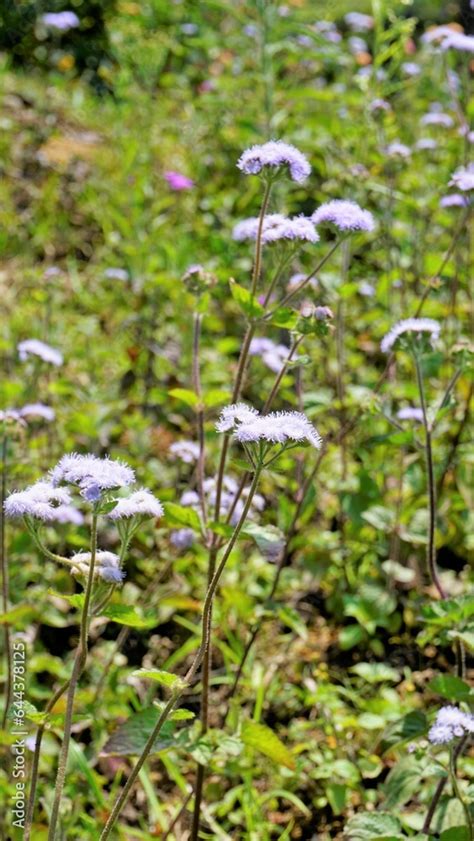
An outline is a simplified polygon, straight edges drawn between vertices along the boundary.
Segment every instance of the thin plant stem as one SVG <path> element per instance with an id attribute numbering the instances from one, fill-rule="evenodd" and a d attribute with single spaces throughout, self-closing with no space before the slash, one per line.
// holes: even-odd
<path id="1" fill-rule="evenodd" d="M 469 806 L 464 797 L 461 791 L 457 777 L 457 772 L 456 763 L 457 757 L 454 749 L 451 746 L 450 751 L 450 755 L 449 764 L 451 781 L 454 794 L 460 802 L 463 808 L 469 833 L 469 841 L 473 841 L 473 828 Z"/>
<path id="2" fill-rule="evenodd" d="M 439 579 L 436 563 L 436 548 L 435 541 L 436 519 L 436 491 L 432 450 L 431 427 L 427 415 L 427 411 L 422 371 L 419 357 L 415 351 L 414 358 L 418 387 L 423 418 L 423 422 L 425 433 L 425 448 L 427 468 L 428 495 L 429 501 L 429 527 L 427 553 L 427 564 L 432 584 L 434 585 L 441 599 L 445 599 L 446 595 Z"/>
<path id="3" fill-rule="evenodd" d="M 8 563 L 6 553 L 5 522 L 4 503 L 6 492 L 7 456 L 7 435 L 4 427 L 2 436 L 1 451 L 0 503 L 0 561 L 2 581 L 2 609 L 3 613 L 7 613 L 9 608 L 9 576 Z M 7 718 L 12 696 L 12 688 L 13 680 L 10 626 L 6 621 L 3 628 L 6 668 L 5 699 L 5 704 L 2 719 L 1 729 L 4 730 L 6 726 Z"/>
<path id="4" fill-rule="evenodd" d="M 262 317 L 262 321 L 268 321 L 275 313 L 279 309 L 286 306 L 294 297 L 300 293 L 322 268 L 343 241 L 343 239 L 338 239 L 324 257 L 317 265 L 313 271 L 297 286 L 292 291 L 291 289 L 276 306 Z"/>
<path id="5" fill-rule="evenodd" d="M 269 203 L 272 186 L 272 182 L 270 178 L 266 182 L 259 217 L 251 282 L 251 295 L 255 297 L 261 271 L 262 259 L 262 236 L 265 217 Z M 212 664 L 212 646 L 210 641 L 203 653 L 201 704 L 201 729 L 204 734 L 207 730 L 208 722 L 210 675 Z M 256 323 L 250 322 L 247 327 L 240 353 L 238 366 L 232 394 L 232 403 L 237 402 L 242 390 L 251 342 L 256 330 Z M 214 515 L 215 521 L 219 523 L 223 482 L 229 442 L 228 436 L 225 436 L 222 446 L 217 475 Z M 199 828 L 199 820 L 205 771 L 204 765 L 198 764 L 196 776 L 193 826 L 190 841 L 196 841 Z M 208 573 L 208 588 L 211 584 L 215 573 L 216 560 L 219 544 L 218 536 L 214 533 L 209 550 Z M 209 634 L 211 634 L 212 622 L 212 601 L 209 612 Z M 193 356 L 196 360 L 197 353 Z"/>
<path id="6" fill-rule="evenodd" d="M 193 679 L 202 661 L 204 654 L 210 643 L 210 625 L 209 621 L 212 613 L 213 598 L 230 555 L 236 543 L 249 511 L 252 500 L 257 488 L 262 468 L 261 463 L 256 469 L 248 497 L 241 515 L 219 563 L 207 591 L 203 607 L 201 639 L 200 645 L 192 663 L 179 687 L 175 689 L 163 710 L 144 747 L 140 756 L 131 772 L 125 785 L 114 806 L 100 837 L 100 841 L 106 841 L 110 834 L 127 800 L 140 771 L 149 755 L 164 723 L 179 701 L 188 685 Z"/>
<path id="7" fill-rule="evenodd" d="M 196 412 L 199 452 L 197 463 L 197 483 L 202 515 L 205 524 L 207 517 L 206 502 L 204 490 L 205 458 L 204 417 L 204 410 L 202 402 L 202 393 L 200 371 L 200 344 L 202 321 L 202 313 L 195 312 L 193 322 L 192 378 L 193 388 L 198 401 Z"/>
<path id="8" fill-rule="evenodd" d="M 97 514 L 95 510 L 92 515 L 91 534 L 91 546 L 89 568 L 80 625 L 80 637 L 68 690 L 66 708 L 63 739 L 59 758 L 55 789 L 55 796 L 52 809 L 48 837 L 48 841 L 55 841 L 60 807 L 65 781 L 72 725 L 74 703 L 77 686 L 87 659 L 88 647 L 88 637 L 90 618 L 90 612 L 97 547 Z"/>

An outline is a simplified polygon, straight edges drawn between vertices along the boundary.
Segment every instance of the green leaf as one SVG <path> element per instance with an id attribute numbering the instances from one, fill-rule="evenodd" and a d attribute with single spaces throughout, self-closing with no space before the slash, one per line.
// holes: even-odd
<path id="1" fill-rule="evenodd" d="M 470 837 L 469 829 L 466 824 L 462 826 L 458 826 L 452 827 L 442 832 L 440 836 L 440 841 L 469 841 Z"/>
<path id="2" fill-rule="evenodd" d="M 399 820 L 387 813 L 381 812 L 374 813 L 369 812 L 367 813 L 360 813 L 349 819 L 345 829 L 345 836 L 348 841 L 381 841 L 381 839 L 396 839 L 404 837 Z"/>
<path id="3" fill-rule="evenodd" d="M 353 624 L 341 629 L 339 633 L 339 645 L 342 650 L 348 650 L 366 640 L 367 636 L 366 631 L 359 625 Z"/>
<path id="4" fill-rule="evenodd" d="M 169 721 L 178 721 L 191 720 L 195 718 L 195 713 L 185 708 L 178 708 L 180 709 L 173 710 L 169 716 Z M 161 701 L 154 701 L 153 703 L 156 708 L 162 713 L 165 707 L 165 703 Z"/>
<path id="5" fill-rule="evenodd" d="M 348 788 L 345 784 L 333 783 L 326 787 L 326 795 L 330 806 L 334 815 L 338 815 L 342 814 L 346 806 Z"/>
<path id="6" fill-rule="evenodd" d="M 280 308 L 275 311 L 269 319 L 269 323 L 275 326 L 291 330 L 295 328 L 298 322 L 299 315 L 293 310 L 289 308 Z"/>
<path id="7" fill-rule="evenodd" d="M 473 693 L 470 686 L 458 677 L 449 675 L 438 675 L 429 683 L 427 688 L 447 699 L 460 701 L 465 700 L 470 696 L 472 697 Z"/>
<path id="8" fill-rule="evenodd" d="M 29 623 L 36 614 L 36 610 L 33 606 L 25 604 L 21 604 L 4 613 L 0 614 L 0 624 L 7 624 L 16 625 L 21 622 L 25 622 Z"/>
<path id="9" fill-rule="evenodd" d="M 397 682 L 399 681 L 399 672 L 383 663 L 373 663 L 361 662 L 350 668 L 350 670 L 368 682 L 373 684 L 386 681 Z"/>
<path id="10" fill-rule="evenodd" d="M 417 762 L 411 757 L 405 757 L 398 761 L 397 765 L 391 770 L 384 785 L 385 799 L 384 805 L 386 809 L 393 810 L 397 807 L 405 805 L 413 796 L 413 792 L 419 789 L 420 785 L 420 770 Z"/>
<path id="11" fill-rule="evenodd" d="M 260 303 L 251 295 L 250 291 L 241 286 L 232 279 L 230 279 L 229 283 L 232 296 L 244 314 L 249 318 L 253 319 L 264 314 L 264 309 Z"/>
<path id="12" fill-rule="evenodd" d="M 198 532 L 201 530 L 201 525 L 199 517 L 196 511 L 192 508 L 174 503 L 167 502 L 165 506 L 165 512 L 166 520 L 172 525 L 188 526 Z"/>
<path id="13" fill-rule="evenodd" d="M 163 670 L 155 669 L 148 669 L 142 668 L 133 672 L 132 674 L 137 677 L 150 679 L 166 687 L 171 688 L 184 689 L 187 685 L 180 677 L 172 673 Z"/>
<path id="14" fill-rule="evenodd" d="M 169 391 L 169 395 L 174 398 L 179 400 L 194 409 L 199 405 L 199 399 L 196 393 L 190 390 L 181 388 L 174 388 Z"/>
<path id="15" fill-rule="evenodd" d="M 422 736 L 426 733 L 428 726 L 427 720 L 425 714 L 420 711 L 412 711 L 397 721 L 390 725 L 385 731 L 381 739 L 381 749 L 383 754 L 395 747 L 412 741 Z"/>
<path id="16" fill-rule="evenodd" d="M 243 722 L 241 734 L 242 741 L 248 746 L 254 748 L 277 763 L 293 770 L 295 769 L 295 762 L 293 757 L 287 748 L 275 733 L 267 726 L 263 724 L 248 720 Z"/>
<path id="17" fill-rule="evenodd" d="M 148 612 L 142 616 L 132 605 L 112 604 L 107 606 L 101 615 L 119 624 L 139 628 L 150 628 L 157 624 L 157 617 L 155 612 Z"/>
<path id="18" fill-rule="evenodd" d="M 156 708 L 151 707 L 133 715 L 117 728 L 107 741 L 101 752 L 101 756 L 108 756 L 113 755 L 120 756 L 139 755 L 142 751 L 150 734 L 158 720 L 160 713 Z M 173 741 L 171 737 L 174 729 L 174 724 L 170 720 L 164 724 L 160 734 L 154 744 L 152 751 L 156 753 L 169 747 Z"/>

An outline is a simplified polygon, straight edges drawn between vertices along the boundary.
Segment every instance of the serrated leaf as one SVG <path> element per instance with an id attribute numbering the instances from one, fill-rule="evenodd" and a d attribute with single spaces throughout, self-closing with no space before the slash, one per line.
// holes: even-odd
<path id="1" fill-rule="evenodd" d="M 364 813 L 360 813 L 349 819 L 345 829 L 345 835 L 348 841 L 381 841 L 385 839 L 403 838 L 404 837 L 399 820 L 388 813 L 379 812 L 375 813 L 369 812 Z"/>
<path id="2" fill-rule="evenodd" d="M 139 628 L 150 628 L 157 624 L 157 618 L 155 612 L 148 612 L 142 616 L 133 606 L 128 605 L 112 604 L 107 606 L 101 614 L 101 616 L 105 617 L 119 624 Z"/>
<path id="3" fill-rule="evenodd" d="M 233 298 L 239 306 L 242 312 L 249 318 L 253 319 L 264 314 L 264 307 L 251 295 L 250 291 L 237 283 L 231 278 L 229 282 L 231 293 Z"/>
<path id="4" fill-rule="evenodd" d="M 199 517 L 196 511 L 192 508 L 174 503 L 167 502 L 166 505 L 165 512 L 166 520 L 172 525 L 176 525 L 187 526 L 198 532 L 201 530 L 201 525 Z"/>
<path id="5" fill-rule="evenodd" d="M 122 756 L 139 755 L 142 751 L 150 734 L 158 720 L 160 713 L 154 706 L 133 715 L 113 732 L 102 749 L 101 756 Z M 172 743 L 173 723 L 169 721 L 164 724 L 160 734 L 154 744 L 152 752 L 156 753 L 169 747 Z"/>
<path id="6" fill-rule="evenodd" d="M 254 748 L 275 762 L 292 770 L 296 768 L 294 759 L 290 752 L 276 734 L 266 725 L 248 720 L 243 722 L 241 733 L 241 740 L 248 746 Z"/>
<path id="7" fill-rule="evenodd" d="M 148 669 L 142 668 L 133 672 L 132 674 L 137 677 L 150 679 L 160 684 L 169 688 L 184 688 L 187 684 L 178 676 L 172 673 L 163 670 L 155 669 Z"/>

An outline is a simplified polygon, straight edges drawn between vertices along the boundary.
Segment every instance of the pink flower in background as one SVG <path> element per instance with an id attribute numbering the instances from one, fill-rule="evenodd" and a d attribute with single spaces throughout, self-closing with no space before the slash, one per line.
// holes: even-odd
<path id="1" fill-rule="evenodd" d="M 168 183 L 172 190 L 179 191 L 190 189 L 194 187 L 194 183 L 191 179 L 179 172 L 175 171 L 166 171 L 164 174 L 165 179 Z"/>

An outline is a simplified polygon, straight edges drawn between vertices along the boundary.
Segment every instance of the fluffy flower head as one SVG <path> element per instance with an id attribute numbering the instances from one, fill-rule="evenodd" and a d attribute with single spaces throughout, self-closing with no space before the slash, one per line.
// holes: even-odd
<path id="1" fill-rule="evenodd" d="M 163 507 L 157 498 L 147 489 L 141 489 L 131 494 L 128 498 L 119 499 L 115 508 L 110 511 L 108 515 L 110 519 L 115 520 L 139 516 L 158 518 L 163 516 L 164 512 Z"/>
<path id="2" fill-rule="evenodd" d="M 40 403 L 35 404 L 27 404 L 21 408 L 20 413 L 21 417 L 26 418 L 40 418 L 48 422 L 55 420 L 55 411 L 50 407 Z"/>
<path id="3" fill-rule="evenodd" d="M 454 172 L 450 181 L 450 186 L 455 186 L 458 190 L 467 191 L 474 190 L 474 163 L 466 167 L 460 167 Z"/>
<path id="4" fill-rule="evenodd" d="M 306 442 L 319 449 L 323 443 L 319 434 L 304 414 L 297 412 L 275 412 L 267 415 L 254 417 L 249 421 L 240 423 L 234 431 L 236 439 L 241 443 L 250 443 L 262 440 L 272 443 L 285 444 L 292 441 L 299 442 Z"/>
<path id="5" fill-rule="evenodd" d="M 10 494 L 5 501 L 4 508 L 6 516 L 12 518 L 28 516 L 45 521 L 51 521 L 56 519 L 58 506 L 68 505 L 72 502 L 68 489 L 55 487 L 47 481 L 39 481 L 24 490 Z"/>
<path id="6" fill-rule="evenodd" d="M 79 17 L 72 11 L 66 11 L 68 10 L 56 13 L 53 12 L 44 14 L 41 18 L 43 24 L 48 27 L 61 31 L 67 31 L 71 29 L 76 28 L 80 25 Z"/>
<path id="7" fill-rule="evenodd" d="M 432 319 L 426 318 L 410 318 L 399 322 L 385 335 L 381 343 L 381 350 L 386 353 L 392 349 L 399 337 L 407 333 L 413 333 L 418 335 L 423 334 L 429 334 L 430 338 L 431 344 L 435 344 L 439 337 L 440 331 L 440 326 L 438 322 Z"/>
<path id="8" fill-rule="evenodd" d="M 109 583 L 121 584 L 126 574 L 120 568 L 119 556 L 111 552 L 98 550 L 96 553 L 94 571 L 94 575 Z M 89 571 L 91 556 L 91 552 L 75 553 L 71 560 L 77 565 L 71 568 L 72 575 L 82 575 L 87 577 Z"/>
<path id="9" fill-rule="evenodd" d="M 188 440 L 183 440 L 174 442 L 170 445 L 169 450 L 172 454 L 186 463 L 190 464 L 198 460 L 199 454 L 199 446 L 196 442 Z"/>
<path id="10" fill-rule="evenodd" d="M 280 222 L 270 227 L 264 227 L 262 235 L 262 239 L 264 243 L 272 243 L 283 240 L 297 241 L 299 240 L 314 243 L 319 241 L 319 236 L 311 220 L 303 216 L 296 216 L 298 217 L 288 218 L 283 217 Z"/>
<path id="11" fill-rule="evenodd" d="M 370 212 L 361 208 L 357 203 L 351 201 L 341 200 L 332 200 L 322 205 L 313 213 L 311 218 L 315 225 L 326 223 L 332 224 L 340 230 L 345 231 L 364 231 L 369 232 L 374 230 L 375 224 L 374 218 Z"/>
<path id="12" fill-rule="evenodd" d="M 85 497 L 92 502 L 99 497 L 102 490 L 128 486 L 135 481 L 134 471 L 127 465 L 121 462 L 107 458 L 102 459 L 92 455 L 82 455 L 74 453 L 63 456 L 50 474 L 52 484 L 57 485 L 63 482 L 74 484 L 80 487 Z"/>
<path id="13" fill-rule="evenodd" d="M 259 356 L 269 369 L 278 374 L 289 355 L 289 348 L 283 344 L 278 344 L 267 338 L 253 338 L 249 347 L 249 355 Z"/>
<path id="14" fill-rule="evenodd" d="M 445 744 L 450 742 L 457 737 L 461 737 L 466 734 L 470 734 L 474 732 L 474 714 L 463 712 L 456 707 L 450 705 L 441 708 L 438 712 L 435 721 L 428 734 L 429 741 L 433 744 Z"/>
<path id="15" fill-rule="evenodd" d="M 63 357 L 60 352 L 40 340 L 35 339 L 23 340 L 18 345 L 18 349 L 20 360 L 24 361 L 30 356 L 36 356 L 40 358 L 45 362 L 52 364 L 56 366 L 61 366 L 63 362 Z"/>
<path id="16" fill-rule="evenodd" d="M 277 168 L 288 167 L 291 179 L 299 183 L 304 182 L 311 172 L 311 168 L 305 156 L 293 145 L 277 140 L 253 146 L 243 152 L 237 164 L 238 168 L 245 174 L 258 174 L 266 167 Z"/>
<path id="17" fill-rule="evenodd" d="M 259 413 L 256 409 L 243 403 L 228 405 L 222 411 L 218 422 L 216 425 L 217 432 L 227 432 L 233 429 L 236 423 L 250 422 L 254 418 L 258 417 Z"/>
<path id="18" fill-rule="evenodd" d="M 421 408 L 417 407 L 404 407 L 397 412 L 397 418 L 400 420 L 412 420 L 418 422 L 423 422 L 423 412 Z"/>

